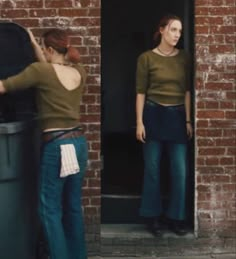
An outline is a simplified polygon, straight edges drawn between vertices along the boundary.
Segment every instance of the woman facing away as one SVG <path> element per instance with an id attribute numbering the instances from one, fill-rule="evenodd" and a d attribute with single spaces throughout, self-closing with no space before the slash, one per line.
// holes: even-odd
<path id="1" fill-rule="evenodd" d="M 82 65 L 78 64 L 79 56 L 77 49 L 69 46 L 69 37 L 65 31 L 58 29 L 52 29 L 45 33 L 42 38 L 42 50 L 29 30 L 29 34 L 37 57 L 39 61 L 30 65 L 19 74 L 0 81 L 0 93 L 22 90 L 34 86 L 37 90 L 37 106 L 41 124 L 42 132 L 42 149 L 39 182 L 39 212 L 49 249 L 50 259 L 86 259 L 87 256 L 84 233 L 84 228 L 81 204 L 81 193 L 83 178 L 85 174 L 88 154 L 86 138 L 83 136 L 79 123 L 80 112 L 79 111 L 80 101 L 84 86 L 86 77 L 85 71 Z"/>
<path id="2" fill-rule="evenodd" d="M 140 211 L 140 215 L 146 218 L 148 228 L 153 234 L 157 236 L 161 234 L 161 220 L 163 216 L 167 218 L 169 223 L 169 228 L 178 235 L 184 235 L 186 231 L 183 224 L 186 217 L 186 187 L 187 165 L 187 140 L 192 137 L 193 131 L 190 116 L 191 97 L 190 93 L 189 66 L 187 55 L 183 50 L 176 48 L 182 32 L 182 23 L 179 17 L 172 15 L 167 15 L 161 19 L 154 37 L 157 43 L 155 48 L 145 52 L 140 55 L 137 62 L 136 85 L 136 116 L 137 122 L 136 135 L 137 139 L 143 143 L 144 169 L 144 180 Z M 161 157 L 164 147 L 168 156 L 170 172 L 170 191 L 167 209 L 164 211 L 161 199 L 160 167 Z"/>

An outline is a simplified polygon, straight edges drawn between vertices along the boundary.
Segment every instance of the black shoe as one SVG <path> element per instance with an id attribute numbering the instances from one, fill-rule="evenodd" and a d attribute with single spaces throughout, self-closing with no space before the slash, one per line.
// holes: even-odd
<path id="1" fill-rule="evenodd" d="M 158 237 L 160 236 L 162 232 L 162 228 L 160 223 L 158 219 L 151 219 L 153 220 L 149 220 L 151 221 L 147 223 L 147 227 L 148 231 L 152 233 L 154 236 Z"/>
<path id="2" fill-rule="evenodd" d="M 169 229 L 177 235 L 179 236 L 183 236 L 187 234 L 187 232 L 184 225 L 184 222 L 182 221 L 172 220 L 174 221 L 171 221 L 169 225 Z"/>

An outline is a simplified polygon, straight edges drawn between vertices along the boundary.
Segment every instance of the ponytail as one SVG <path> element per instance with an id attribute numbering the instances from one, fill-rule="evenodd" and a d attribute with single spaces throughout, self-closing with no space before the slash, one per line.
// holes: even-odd
<path id="1" fill-rule="evenodd" d="M 67 49 L 66 58 L 69 62 L 76 63 L 78 63 L 80 59 L 80 55 L 79 51 L 74 47 L 70 46 Z"/>

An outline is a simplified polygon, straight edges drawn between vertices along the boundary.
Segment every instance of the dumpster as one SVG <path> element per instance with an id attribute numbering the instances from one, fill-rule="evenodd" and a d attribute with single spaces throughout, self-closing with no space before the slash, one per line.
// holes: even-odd
<path id="1" fill-rule="evenodd" d="M 34 97 L 34 90 L 30 90 L 12 93 L 0 96 L 0 207 L 0 258 L 5 259 L 30 259 L 35 258 L 38 220 L 36 211 L 37 205 L 37 180 L 39 160 L 39 153 L 38 134 L 36 118 L 36 113 Z M 21 71 L 29 64 L 34 61 L 34 54 L 28 34 L 23 28 L 16 24 L 12 23 L 0 23 L 0 79 L 4 79 Z"/>

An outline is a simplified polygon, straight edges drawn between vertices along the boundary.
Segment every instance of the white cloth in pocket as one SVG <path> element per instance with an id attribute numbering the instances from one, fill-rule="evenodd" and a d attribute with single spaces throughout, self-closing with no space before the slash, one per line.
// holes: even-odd
<path id="1" fill-rule="evenodd" d="M 61 166 L 60 177 L 66 177 L 66 176 L 78 173 L 80 170 L 79 164 L 78 162 L 75 148 L 73 144 L 63 144 L 65 145 L 60 145 L 61 153 Z"/>

